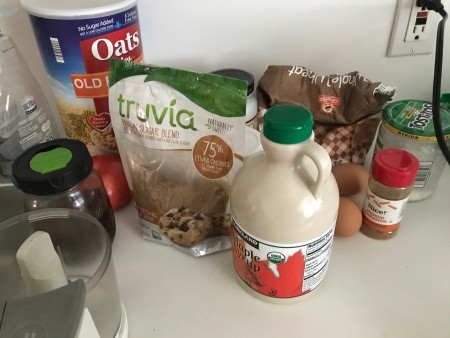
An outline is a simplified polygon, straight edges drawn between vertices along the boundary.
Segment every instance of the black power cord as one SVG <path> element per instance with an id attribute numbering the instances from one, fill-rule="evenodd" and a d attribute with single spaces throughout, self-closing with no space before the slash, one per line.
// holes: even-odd
<path id="1" fill-rule="evenodd" d="M 442 152 L 449 165 L 450 165 L 450 152 L 445 141 L 445 137 L 443 133 L 442 124 L 440 113 L 440 91 L 442 75 L 442 65 L 444 41 L 444 31 L 445 25 L 448 15 L 443 6 L 440 0 L 417 0 L 416 5 L 439 13 L 442 17 L 438 25 L 436 41 L 435 63 L 434 70 L 433 90 L 432 99 L 432 106 L 433 122 L 437 141 Z"/>

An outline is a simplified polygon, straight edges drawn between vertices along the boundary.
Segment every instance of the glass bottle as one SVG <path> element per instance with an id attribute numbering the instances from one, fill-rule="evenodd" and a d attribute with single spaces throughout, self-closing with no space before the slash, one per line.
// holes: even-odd
<path id="1" fill-rule="evenodd" d="M 49 208 L 64 208 L 80 210 L 92 215 L 100 221 L 113 241 L 116 229 L 114 213 L 107 194 L 100 177 L 93 168 L 92 158 L 85 144 L 81 141 L 69 139 L 56 139 L 48 142 L 38 144 L 28 149 L 15 159 L 12 168 L 14 181 L 17 187 L 25 193 L 24 202 L 25 211 Z"/>

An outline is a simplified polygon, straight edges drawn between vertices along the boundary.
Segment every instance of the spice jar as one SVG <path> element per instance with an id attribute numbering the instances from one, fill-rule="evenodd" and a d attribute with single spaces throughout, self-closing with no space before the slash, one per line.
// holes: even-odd
<path id="1" fill-rule="evenodd" d="M 363 221 L 360 231 L 371 238 L 380 239 L 390 239 L 396 235 L 410 194 L 412 189 L 416 174 L 419 167 L 419 162 L 415 156 L 405 150 L 397 149 L 383 149 L 375 154 L 372 164 L 371 172 L 369 178 L 367 191 L 362 209 L 363 213 Z"/>
<path id="2" fill-rule="evenodd" d="M 17 187 L 24 192 L 24 203 L 25 211 L 50 208 L 64 208 L 80 210 L 97 218 L 107 231 L 111 240 L 114 239 L 116 228 L 114 214 L 107 194 L 100 177 L 93 168 L 92 158 L 85 144 L 81 141 L 68 139 L 57 139 L 38 144 L 28 149 L 18 156 L 13 163 L 13 178 Z"/>
<path id="3" fill-rule="evenodd" d="M 430 102 L 414 100 L 402 100 L 387 105 L 383 111 L 382 123 L 380 126 L 377 138 L 375 152 L 381 149 L 392 148 L 396 148 L 405 150 L 411 153 L 419 160 L 420 164 L 410 196 L 408 201 L 419 201 L 431 196 L 436 189 L 444 169 L 447 163 L 437 141 L 433 123 L 432 105 Z M 450 110 L 441 107 L 440 110 L 444 136 L 447 144 L 450 148 Z"/>
<path id="4" fill-rule="evenodd" d="M 258 129 L 257 116 L 257 101 L 255 93 L 254 76 L 250 73 L 246 71 L 232 68 L 213 71 L 212 73 L 218 75 L 224 76 L 247 81 L 248 85 L 247 93 L 246 112 L 246 124 L 247 126 L 257 130 Z"/>

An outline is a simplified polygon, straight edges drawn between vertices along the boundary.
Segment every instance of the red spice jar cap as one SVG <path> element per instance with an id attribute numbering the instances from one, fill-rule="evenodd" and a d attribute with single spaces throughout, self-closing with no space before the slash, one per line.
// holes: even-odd
<path id="1" fill-rule="evenodd" d="M 372 165 L 372 174 L 373 178 L 384 185 L 399 188 L 410 186 L 414 182 L 419 166 L 419 162 L 415 156 L 407 151 L 393 148 L 391 149 L 382 149 L 376 153 Z"/>

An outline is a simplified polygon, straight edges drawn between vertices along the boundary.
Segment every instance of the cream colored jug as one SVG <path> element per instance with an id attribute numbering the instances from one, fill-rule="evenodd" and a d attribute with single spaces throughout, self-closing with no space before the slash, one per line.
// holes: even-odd
<path id="1" fill-rule="evenodd" d="M 293 302 L 313 290 L 321 283 L 327 272 L 339 202 L 339 195 L 336 182 L 331 172 L 331 160 L 326 150 L 313 141 L 313 117 L 307 109 L 292 105 L 281 105 L 270 108 L 264 115 L 264 124 L 261 140 L 264 151 L 247 158 L 243 166 L 238 172 L 231 187 L 232 237 L 233 263 L 238 279 L 247 290 L 259 298 L 272 302 Z"/>

